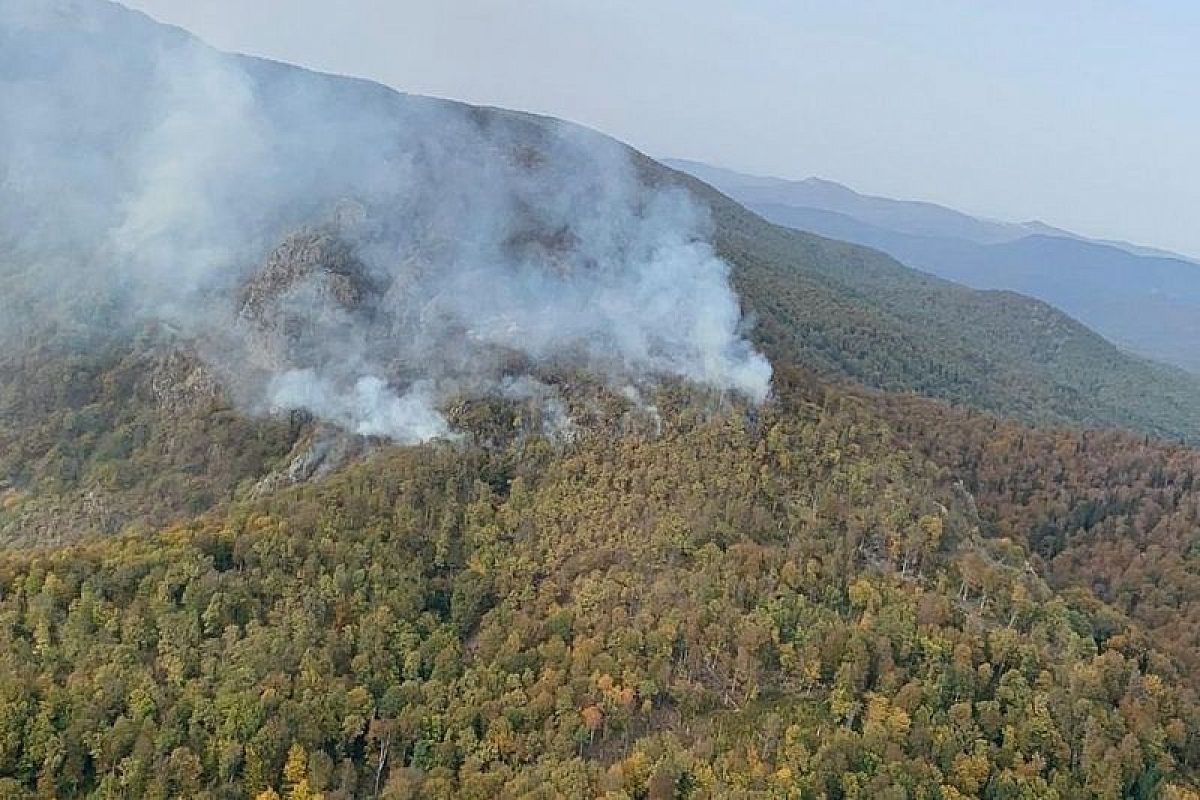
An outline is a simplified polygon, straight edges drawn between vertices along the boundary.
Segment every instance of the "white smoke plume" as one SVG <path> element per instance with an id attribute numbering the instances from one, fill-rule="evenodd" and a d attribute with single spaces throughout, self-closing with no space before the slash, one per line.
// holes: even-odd
<path id="1" fill-rule="evenodd" d="M 706 242 L 708 220 L 683 190 L 645 185 L 627 149 L 603 136 L 557 121 L 399 94 L 377 85 L 214 51 L 183 33 L 103 0 L 0 0 L 0 243 L 8 276 L 35 263 L 47 294 L 77 291 L 119 303 L 120 314 L 169 323 L 197 341 L 253 411 L 301 408 L 356 433 L 412 442 L 453 435 L 438 406 L 450 396 L 504 394 L 538 365 L 573 363 L 623 386 L 673 375 L 761 402 L 769 390 L 770 366 L 748 343 L 727 267 Z"/>
<path id="2" fill-rule="evenodd" d="M 403 395 L 399 395 L 388 387 L 384 380 L 374 376 L 359 377 L 351 387 L 337 387 L 314 369 L 288 370 L 273 378 L 269 390 L 271 401 L 280 409 L 306 409 L 357 434 L 365 436 L 384 436 L 402 441 L 421 441 L 450 436 L 446 422 L 435 409 L 436 394 L 432 385 L 424 381 L 413 383 Z"/>

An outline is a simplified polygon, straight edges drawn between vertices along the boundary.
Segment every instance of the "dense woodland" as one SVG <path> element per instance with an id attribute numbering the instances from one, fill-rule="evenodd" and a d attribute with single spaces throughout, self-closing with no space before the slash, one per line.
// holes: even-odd
<path id="1" fill-rule="evenodd" d="M 679 386 L 660 391 L 654 414 L 586 384 L 572 395 L 581 427 L 574 441 L 548 440 L 499 403 L 481 403 L 462 419 L 487 443 L 380 449 L 328 478 L 259 497 L 243 492 L 198 516 L 176 507 L 177 522 L 52 549 L 11 549 L 0 557 L 0 797 L 629 797 L 1191 798 L 1200 752 L 1188 523 L 1193 519 L 1192 452 L 1117 433 L 1039 431 L 926 401 L 838 388 L 784 367 L 772 403 L 756 411 Z M 9 490 L 10 513 L 33 499 Z M 164 491 L 160 516 L 178 499 Z"/>
<path id="2" fill-rule="evenodd" d="M 989 536 L 1019 540 L 1026 544 L 1034 562 L 1057 588 L 1082 588 L 1140 623 L 1193 669 L 1200 668 L 1200 580 L 1196 534 L 1200 525 L 1200 452 L 1181 445 L 1171 445 L 1113 430 L 1070 431 L 1033 429 L 962 410 L 954 411 L 895 396 L 875 399 L 892 405 L 886 412 L 902 440 L 939 464 L 972 494 L 980 510 L 982 530 Z"/>
<path id="3" fill-rule="evenodd" d="M 336 473 L 288 488 L 278 477 L 317 434 L 309 418 L 247 418 L 194 353 L 157 328 L 99 338 L 52 330 L 0 355 L 0 691 L 0 797 L 303 798 L 405 797 L 1192 798 L 1200 771 L 1200 618 L 1196 546 L 1200 453 L 1147 435 L 1086 427 L 1093 412 L 1032 369 L 1004 399 L 1021 398 L 1023 418 L 1075 423 L 1075 428 L 1035 428 L 972 409 L 979 374 L 1008 381 L 994 358 L 949 351 L 941 363 L 906 331 L 880 340 L 881 315 L 809 301 L 811 273 L 759 272 L 728 250 L 758 317 L 757 336 L 776 364 L 774 397 L 761 409 L 673 384 L 639 407 L 577 373 L 541 375 L 561 392 L 576 426 L 571 436 L 546 436 L 535 407 L 497 401 L 462 402 L 449 412 L 467 439 L 406 449 L 372 441 Z M 962 406 L 832 381 L 822 352 L 861 364 L 861 382 L 960 398 Z M 842 321 L 844 336 L 822 326 L 821 313 Z"/>
<path id="4" fill-rule="evenodd" d="M 796 318 L 806 299 L 804 274 L 779 292 L 743 263 L 737 275 L 763 306 L 756 335 L 776 362 L 775 396 L 761 409 L 673 384 L 639 408 L 580 374 L 542 375 L 562 392 L 576 425 L 573 436 L 545 436 L 536 408 L 497 401 L 464 402 L 451 411 L 466 440 L 405 449 L 374 442 L 335 474 L 287 488 L 276 477 L 315 434 L 311 419 L 245 417 L 197 356 L 157 328 L 96 340 L 56 331 L 3 353 L 0 369 L 0 735 L 0 797 L 316 798 L 402 797 L 1192 798 L 1200 772 L 1200 626 L 1195 539 L 1200 454 L 1184 445 L 1109 429 L 1034 428 L 970 409 L 974 383 L 963 383 L 962 406 L 831 382 L 822 351 L 857 360 L 906 389 L 925 363 L 948 383 L 922 389 L 939 396 L 971 370 L 1005 374 L 959 353 L 940 365 L 902 338 L 878 340 L 878 316 L 838 337 Z M 1020 416 L 1086 425 L 1090 412 L 1045 401 Z M 1030 372 L 1010 397 L 1056 397 L 1055 385 Z"/>
<path id="5" fill-rule="evenodd" d="M 163 346 L 160 334 L 146 333 L 134 340 L 72 342 L 51 331 L 35 347 L 0 349 L 0 545 L 61 543 L 92 534 L 111 534 L 133 523 L 153 527 L 181 514 L 198 513 L 242 490 L 288 453 L 299 432 L 290 419 L 252 420 L 234 410 L 222 389 L 191 353 Z"/>

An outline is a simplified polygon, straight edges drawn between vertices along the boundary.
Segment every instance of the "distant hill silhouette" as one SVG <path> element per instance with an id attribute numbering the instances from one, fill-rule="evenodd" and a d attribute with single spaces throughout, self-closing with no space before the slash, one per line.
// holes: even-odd
<path id="1" fill-rule="evenodd" d="M 815 179 L 795 181 L 748 176 L 691 162 L 670 162 L 710 182 L 774 223 L 880 249 L 911 267 L 979 289 L 1006 289 L 1030 295 L 1056 306 L 1126 349 L 1193 371 L 1200 371 L 1200 264 L 1176 254 L 1126 243 L 1093 240 L 1037 222 L 1017 224 L 978 219 L 938 205 L 865 196 L 836 183 Z"/>

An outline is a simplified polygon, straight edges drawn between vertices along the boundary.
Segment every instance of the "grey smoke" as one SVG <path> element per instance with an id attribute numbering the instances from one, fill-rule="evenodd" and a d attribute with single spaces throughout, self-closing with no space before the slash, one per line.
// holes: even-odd
<path id="1" fill-rule="evenodd" d="M 0 238 L 9 266 L 36 263 L 45 294 L 75 291 L 121 303 L 122 314 L 169 323 L 196 341 L 252 411 L 302 408 L 353 432 L 411 442 L 453 435 L 438 406 L 453 396 L 528 393 L 537 366 L 574 363 L 607 378 L 615 388 L 675 376 L 761 402 L 769 390 L 770 366 L 746 341 L 727 265 L 710 249 L 707 218 L 683 190 L 644 185 L 626 148 L 600 135 L 559 122 L 402 95 L 378 86 L 213 51 L 190 37 L 102 0 L 0 0 Z M 269 307 L 301 332 L 302 344 L 283 357 L 237 309 L 237 298 L 272 250 L 297 230 L 320 231 L 348 244 L 362 290 L 349 305 L 314 272 Z"/>

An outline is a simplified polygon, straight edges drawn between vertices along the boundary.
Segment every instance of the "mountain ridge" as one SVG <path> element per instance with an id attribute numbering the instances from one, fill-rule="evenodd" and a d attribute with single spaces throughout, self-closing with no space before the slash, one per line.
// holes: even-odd
<path id="1" fill-rule="evenodd" d="M 769 224 L 704 184 L 697 188 L 715 211 L 718 250 L 735 266 L 734 282 L 757 315 L 764 346 L 789 344 L 779 355 L 806 364 L 827 376 L 841 376 L 889 391 L 909 390 L 1034 422 L 1096 426 L 1125 415 L 1126 399 L 1152 385 L 1158 393 L 1146 399 L 1171 407 L 1160 420 L 1187 418 L 1200 386 L 1193 375 L 1128 354 L 1048 304 L 1015 293 L 975 290 L 908 268 L 883 253 Z M 1126 416 L 1122 425 L 1171 437 L 1165 428 Z M 1047 327 L 1058 332 L 1046 340 L 1031 334 Z M 874 361 L 882 351 L 890 354 L 887 362 Z"/>
<path id="2" fill-rule="evenodd" d="M 1163 249 L 1124 241 L 1089 237 L 1036 220 L 1021 222 L 1001 221 L 960 211 L 945 205 L 929 201 L 893 198 L 862 193 L 844 184 L 816 176 L 800 179 L 789 179 L 747 174 L 697 161 L 663 157 L 662 163 L 706 180 L 736 199 L 754 206 L 792 206 L 844 213 L 861 221 L 913 235 L 934 235 L 991 244 L 1006 242 L 1038 234 L 1120 249 L 1134 255 L 1172 259 L 1200 265 L 1200 259 Z M 881 218 L 880 209 L 885 211 L 887 217 Z"/>
<path id="3" fill-rule="evenodd" d="M 1023 229 L 1017 237 L 1001 241 L 966 237 L 958 221 L 934 234 L 914 233 L 914 225 L 895 225 L 854 209 L 800 205 L 806 198 L 793 197 L 791 203 L 771 201 L 755 188 L 737 189 L 735 172 L 725 187 L 752 209 L 776 223 L 880 249 L 910 267 L 979 289 L 1009 289 L 1049 302 L 1132 352 L 1196 372 L 1200 370 L 1200 351 L 1192 344 L 1200 339 L 1200 265 L 1184 257 L 1149 249 L 1094 240 L 1042 227 Z"/>

